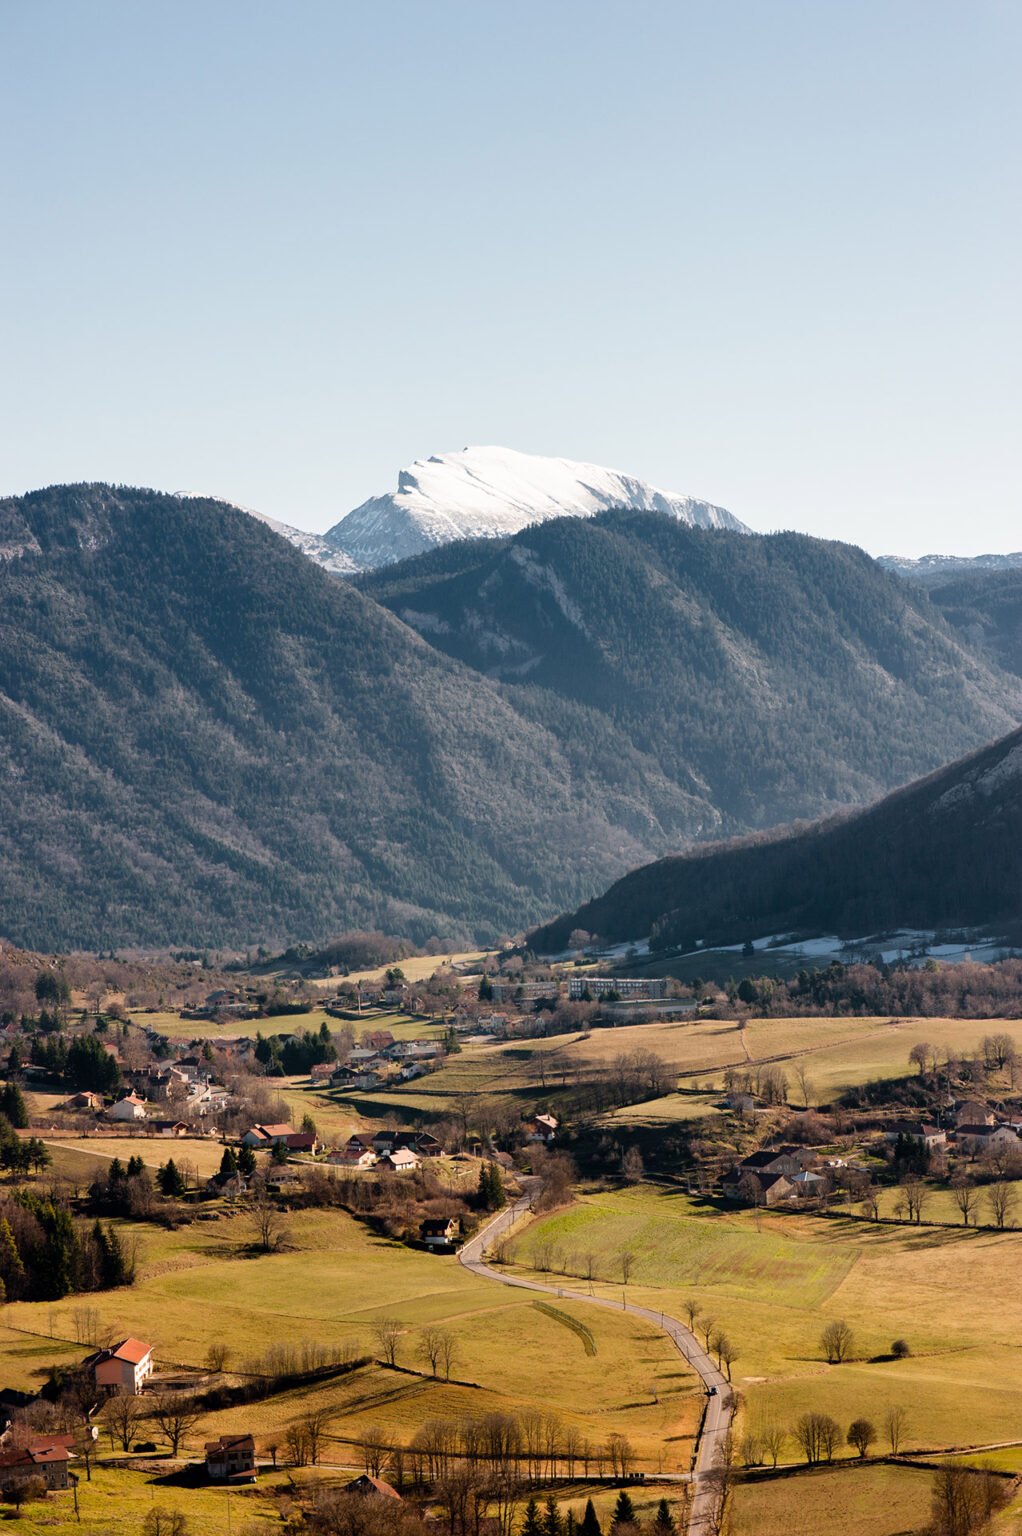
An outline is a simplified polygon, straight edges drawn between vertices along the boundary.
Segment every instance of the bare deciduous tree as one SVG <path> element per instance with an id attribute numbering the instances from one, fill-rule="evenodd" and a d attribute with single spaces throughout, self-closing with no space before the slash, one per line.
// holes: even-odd
<path id="1" fill-rule="evenodd" d="M 1000 1229 L 1013 1225 L 1012 1219 L 1017 1203 L 1017 1191 L 1013 1184 L 1003 1181 L 996 1181 L 987 1188 L 986 1195 L 995 1225 Z"/>
<path id="2" fill-rule="evenodd" d="M 158 1394 L 151 1400 L 150 1415 L 168 1442 L 172 1456 L 176 1457 L 182 1440 L 200 1421 L 203 1415 L 201 1410 L 192 1397 L 184 1393 L 167 1392 Z"/>
<path id="3" fill-rule="evenodd" d="M 850 1327 L 842 1320 L 832 1320 L 825 1328 L 821 1336 L 821 1345 L 828 1363 L 839 1364 L 847 1358 L 852 1347 L 853 1337 Z"/>
<path id="4" fill-rule="evenodd" d="M 951 1181 L 951 1188 L 954 1201 L 962 1216 L 964 1226 L 969 1226 L 970 1216 L 976 1205 L 978 1198 L 977 1191 L 971 1178 L 962 1171 L 957 1171 Z"/>
<path id="5" fill-rule="evenodd" d="M 771 1456 L 772 1464 L 775 1468 L 780 1455 L 788 1438 L 788 1433 L 782 1426 L 776 1423 L 768 1423 L 760 1432 L 760 1439 L 765 1452 Z"/>
<path id="6" fill-rule="evenodd" d="M 255 1245 L 260 1251 L 266 1253 L 275 1251 L 287 1241 L 287 1229 L 283 1216 L 271 1199 L 264 1194 L 255 1196 L 249 1205 L 249 1221 Z"/>
<path id="7" fill-rule="evenodd" d="M 398 1346 L 403 1330 L 400 1321 L 389 1317 L 378 1319 L 374 1326 L 373 1332 L 381 1353 L 382 1358 L 387 1365 L 392 1366 L 396 1365 L 396 1355 Z"/>
<path id="8" fill-rule="evenodd" d="M 142 1399 L 136 1396 L 127 1394 L 115 1394 L 108 1401 L 105 1412 L 105 1418 L 112 1441 L 115 1437 L 123 1451 L 129 1451 L 138 1426 L 146 1416 L 146 1406 Z"/>
<path id="9" fill-rule="evenodd" d="M 907 1412 L 902 1406 L 892 1405 L 886 1412 L 884 1420 L 884 1428 L 892 1455 L 898 1455 L 907 1430 L 908 1418 Z"/>

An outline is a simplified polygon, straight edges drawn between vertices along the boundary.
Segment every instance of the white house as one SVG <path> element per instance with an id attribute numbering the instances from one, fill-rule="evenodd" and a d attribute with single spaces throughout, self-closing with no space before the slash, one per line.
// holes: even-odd
<path id="1" fill-rule="evenodd" d="M 124 1122 L 140 1122 L 145 1120 L 147 1115 L 147 1102 L 132 1092 L 120 1100 L 107 1111 L 107 1117 L 112 1120 Z"/>

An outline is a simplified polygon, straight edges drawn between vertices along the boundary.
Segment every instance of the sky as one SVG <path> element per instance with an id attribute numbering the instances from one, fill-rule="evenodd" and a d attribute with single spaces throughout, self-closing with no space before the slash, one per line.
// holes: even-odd
<path id="1" fill-rule="evenodd" d="M 0 494 L 86 478 L 220 495 L 304 528 L 324 529 L 365 498 L 395 487 L 398 469 L 420 456 L 485 443 L 602 463 L 728 507 L 755 529 L 792 528 L 858 543 L 875 553 L 973 553 L 1020 549 L 1020 55 L 1022 7 L 1013 0 L 702 0 L 301 0 L 0 0 Z"/>

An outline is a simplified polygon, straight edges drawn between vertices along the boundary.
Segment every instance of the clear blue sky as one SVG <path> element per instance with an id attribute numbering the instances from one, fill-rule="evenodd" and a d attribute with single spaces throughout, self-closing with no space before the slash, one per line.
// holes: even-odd
<path id="1" fill-rule="evenodd" d="M 324 528 L 418 456 L 481 442 L 593 460 L 726 505 L 756 528 L 790 527 L 856 540 L 875 552 L 974 552 L 1020 548 L 1020 5 L 992 0 L 658 0 L 300 0 L 0 0 L 0 391 L 0 491 L 89 477 L 217 493 L 308 528 Z"/>

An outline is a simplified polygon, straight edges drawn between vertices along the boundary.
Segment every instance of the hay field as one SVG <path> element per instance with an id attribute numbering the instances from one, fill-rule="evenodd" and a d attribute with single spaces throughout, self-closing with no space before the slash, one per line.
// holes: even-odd
<path id="1" fill-rule="evenodd" d="M 881 1417 L 888 1406 L 903 1405 L 909 1416 L 907 1444 L 920 1449 L 977 1446 L 1014 1438 L 1022 1417 L 1022 1296 L 1016 1280 L 1022 1253 L 1022 1233 L 877 1227 L 857 1221 L 719 1209 L 646 1185 L 632 1190 L 587 1194 L 570 1208 L 534 1223 L 516 1242 L 515 1259 L 531 1269 L 549 1242 L 563 1254 L 595 1253 L 603 1292 L 621 1294 L 621 1253 L 635 1254 L 629 1296 L 680 1316 L 689 1297 L 731 1337 L 739 1350 L 734 1379 L 745 1395 L 747 1425 L 775 1422 L 788 1426 L 806 1409 L 831 1413 L 844 1426 L 859 1413 Z M 851 1360 L 828 1366 L 820 1346 L 821 1330 L 833 1318 L 847 1321 L 856 1337 Z M 913 1353 L 904 1360 L 890 1359 L 890 1345 L 905 1338 Z M 784 1459 L 797 1458 L 790 1444 Z"/>
<path id="2" fill-rule="evenodd" d="M 337 1352 L 379 1353 L 373 1327 L 383 1317 L 397 1318 L 402 1330 L 396 1363 L 417 1374 L 426 1369 L 420 1349 L 425 1325 L 442 1322 L 454 1334 L 456 1355 L 451 1384 L 377 1366 L 323 1387 L 337 1415 L 334 1431 L 340 1444 L 375 1424 L 407 1436 L 424 1418 L 528 1407 L 558 1413 L 596 1443 L 616 1430 L 629 1435 L 643 1464 L 653 1471 L 665 1456 L 675 1467 L 686 1466 L 701 1404 L 698 1385 L 660 1331 L 636 1319 L 587 1309 L 583 1318 L 597 1345 L 593 1356 L 565 1321 L 536 1309 L 532 1298 L 473 1276 L 452 1258 L 418 1252 L 373 1235 L 341 1211 L 295 1213 L 290 1222 L 290 1246 L 282 1253 L 251 1258 L 245 1251 L 252 1235 L 242 1215 L 214 1224 L 197 1223 L 174 1232 L 143 1224 L 124 1225 L 141 1239 L 141 1275 L 134 1287 L 51 1303 L 14 1302 L 5 1309 L 6 1337 L 25 1353 L 17 1357 L 22 1380 L 36 1379 L 51 1359 L 67 1359 L 75 1351 L 56 1342 L 77 1338 L 77 1314 L 84 1305 L 97 1313 L 100 1334 L 134 1334 L 154 1344 L 159 1365 L 202 1367 L 211 1343 L 226 1340 L 236 1369 L 264 1354 L 270 1343 L 313 1341 Z M 250 1422 L 260 1435 L 273 1434 L 310 1405 L 310 1392 L 206 1418 L 193 1442 Z M 560 1309 L 568 1314 L 585 1305 L 563 1302 Z"/>

